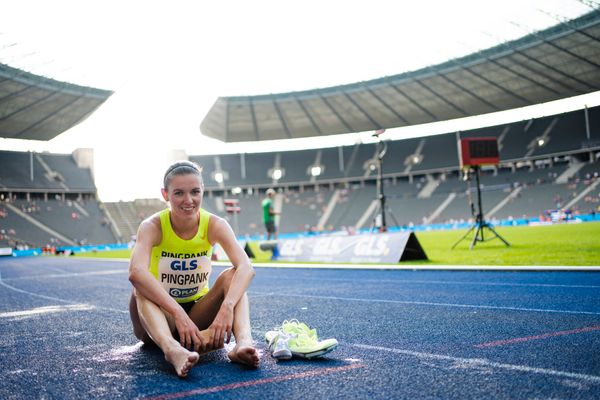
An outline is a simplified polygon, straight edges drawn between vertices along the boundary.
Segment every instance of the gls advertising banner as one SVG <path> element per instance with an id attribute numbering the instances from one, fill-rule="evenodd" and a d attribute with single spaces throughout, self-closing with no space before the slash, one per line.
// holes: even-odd
<path id="1" fill-rule="evenodd" d="M 278 260 L 289 261 L 347 262 L 352 263 L 393 263 L 406 260 L 428 259 L 413 232 L 399 232 L 397 233 L 382 233 L 351 236 L 320 236 L 292 239 L 279 240 L 279 253 Z"/>

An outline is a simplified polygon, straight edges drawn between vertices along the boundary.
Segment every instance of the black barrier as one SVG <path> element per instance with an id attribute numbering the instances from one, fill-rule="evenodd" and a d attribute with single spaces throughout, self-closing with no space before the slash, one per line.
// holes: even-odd
<path id="1" fill-rule="evenodd" d="M 420 244 L 416 236 L 412 231 L 409 236 L 399 261 L 425 260 L 429 259 L 428 258 L 424 250 Z"/>

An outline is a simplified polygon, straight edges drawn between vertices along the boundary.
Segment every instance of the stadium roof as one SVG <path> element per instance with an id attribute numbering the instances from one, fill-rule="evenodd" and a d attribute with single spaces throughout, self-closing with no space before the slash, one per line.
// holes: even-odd
<path id="1" fill-rule="evenodd" d="M 219 97 L 201 123 L 200 129 L 203 134 L 226 142 L 236 142 L 296 138 L 349 133 L 429 123 L 511 109 L 598 91 L 600 87 L 600 12 L 595 10 L 583 16 L 510 42 L 506 42 L 489 49 L 419 70 L 367 81 L 313 90 L 263 95 L 236 97 Z"/>
<path id="2" fill-rule="evenodd" d="M 113 91 L 102 90 L 68 83 L 32 74 L 0 63 L 0 137 L 5 138 L 19 139 L 50 140 L 84 120 L 113 94 Z"/>

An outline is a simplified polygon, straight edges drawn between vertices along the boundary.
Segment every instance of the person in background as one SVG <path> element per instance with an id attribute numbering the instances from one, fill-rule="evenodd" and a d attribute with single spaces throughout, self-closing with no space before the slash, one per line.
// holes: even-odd
<path id="1" fill-rule="evenodd" d="M 271 240 L 271 236 L 275 240 L 277 240 L 277 229 L 275 223 L 275 215 L 280 214 L 274 211 L 273 202 L 276 193 L 274 189 L 270 188 L 266 192 L 266 198 L 262 201 L 263 217 L 263 221 L 266 229 L 267 235 L 267 240 Z"/>

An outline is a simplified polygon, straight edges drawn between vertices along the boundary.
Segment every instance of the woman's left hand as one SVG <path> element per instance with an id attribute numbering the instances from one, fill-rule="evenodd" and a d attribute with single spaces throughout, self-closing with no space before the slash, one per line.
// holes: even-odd
<path id="1" fill-rule="evenodd" d="M 229 343 L 232 337 L 232 333 L 234 310 L 233 306 L 223 303 L 220 308 L 220 309 L 211 326 L 213 336 L 212 339 L 214 348 L 219 348 L 223 347 L 224 343 Z"/>

